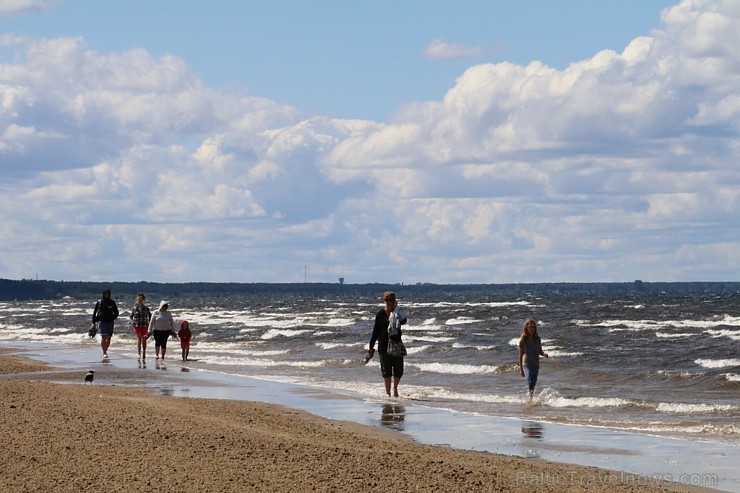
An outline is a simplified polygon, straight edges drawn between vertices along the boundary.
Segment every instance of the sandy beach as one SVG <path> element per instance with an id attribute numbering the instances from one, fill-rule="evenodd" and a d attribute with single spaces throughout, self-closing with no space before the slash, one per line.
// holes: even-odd
<path id="1" fill-rule="evenodd" d="M 284 492 L 308 491 L 355 492 L 373 491 L 506 492 L 607 492 L 712 491 L 676 484 L 645 484 L 639 477 L 606 470 L 418 444 L 404 435 L 391 430 L 326 419 L 278 405 L 239 401 L 154 396 L 149 389 L 117 385 L 83 384 L 81 376 L 68 384 L 52 383 L 38 378 L 38 371 L 49 370 L 44 364 L 0 350 L 0 393 L 2 404 L 0 431 L 2 437 L 0 490 L 5 492 L 140 491 L 190 492 L 259 491 Z"/>

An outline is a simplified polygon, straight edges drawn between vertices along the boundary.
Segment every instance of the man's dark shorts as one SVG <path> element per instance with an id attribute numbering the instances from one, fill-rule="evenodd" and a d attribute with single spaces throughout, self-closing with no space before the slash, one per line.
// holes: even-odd
<path id="1" fill-rule="evenodd" d="M 112 337 L 114 330 L 114 322 L 104 322 L 100 321 L 98 325 L 98 331 L 100 336 Z"/>
<path id="2" fill-rule="evenodd" d="M 404 368 L 404 364 L 403 357 L 401 356 L 394 357 L 386 353 L 379 353 L 382 374 L 383 378 L 388 378 L 393 377 L 400 378 L 403 376 Z"/>

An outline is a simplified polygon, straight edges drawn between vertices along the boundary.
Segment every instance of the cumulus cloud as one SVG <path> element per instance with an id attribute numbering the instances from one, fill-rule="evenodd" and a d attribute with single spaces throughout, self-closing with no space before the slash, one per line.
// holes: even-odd
<path id="1" fill-rule="evenodd" d="M 739 200 L 740 10 L 733 1 L 688 0 L 664 11 L 662 28 L 634 40 L 620 52 L 605 50 L 560 71 L 536 61 L 524 66 L 504 62 L 470 66 L 440 99 L 407 104 L 388 122 L 303 117 L 296 109 L 256 96 L 211 90 L 175 55 L 156 57 L 142 49 L 100 54 L 86 49 L 83 38 L 31 39 L 5 38 L 15 57 L 0 66 L 0 168 L 2 172 L 0 247 L 4 250 L 2 277 L 25 277 L 38 272 L 57 279 L 119 279 L 249 281 L 298 281 L 306 264 L 319 280 L 473 282 L 676 280 L 735 280 L 740 272 L 737 213 Z"/>

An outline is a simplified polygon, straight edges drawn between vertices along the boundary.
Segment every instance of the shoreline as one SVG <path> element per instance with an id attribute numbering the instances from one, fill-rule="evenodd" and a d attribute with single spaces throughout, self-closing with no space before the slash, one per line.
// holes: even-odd
<path id="1" fill-rule="evenodd" d="M 420 443 L 390 426 L 368 426 L 349 421 L 323 418 L 292 406 L 226 398 L 177 397 L 172 385 L 145 389 L 131 380 L 137 373 L 125 368 L 116 368 L 106 381 L 84 386 L 80 370 L 54 368 L 23 356 L 8 356 L 24 350 L 0 348 L 0 392 L 7 411 L 1 415 L 3 440 L 11 445 L 2 453 L 6 471 L 0 475 L 0 483 L 4 491 L 76 491 L 93 485 L 115 491 L 145 490 L 154 487 L 166 490 L 193 491 L 293 491 L 309 489 L 321 491 L 382 491 L 392 486 L 401 491 L 530 491 L 538 486 L 553 491 L 709 492 L 718 490 L 675 483 L 658 483 L 659 478 L 575 465 Z M 302 397 L 336 406 L 335 396 L 306 388 Z M 201 381 L 206 386 L 188 385 L 190 392 L 216 388 Z M 81 476 L 78 470 L 80 465 L 91 461 L 94 465 Z M 179 379 L 180 373 L 167 371 L 167 378 Z M 398 416 L 386 416 L 392 426 Z M 411 420 L 406 410 L 406 425 Z"/>

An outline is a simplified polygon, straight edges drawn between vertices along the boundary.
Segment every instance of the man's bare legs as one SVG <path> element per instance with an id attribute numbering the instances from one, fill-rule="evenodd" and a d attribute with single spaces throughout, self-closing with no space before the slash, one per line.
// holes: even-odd
<path id="1" fill-rule="evenodd" d="M 398 390 L 398 386 L 400 382 L 401 378 L 399 377 L 393 377 L 393 397 L 399 397 Z M 391 397 L 391 377 L 384 377 L 384 381 L 386 393 L 388 397 Z"/>
<path id="2" fill-rule="evenodd" d="M 101 336 L 101 346 L 104 356 L 107 357 L 107 352 L 111 342 L 111 337 L 109 336 Z"/>

